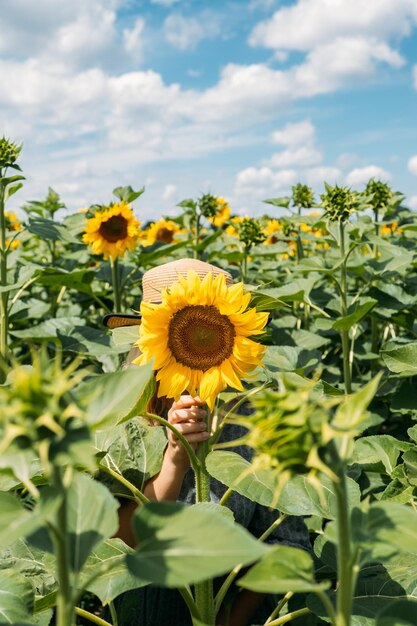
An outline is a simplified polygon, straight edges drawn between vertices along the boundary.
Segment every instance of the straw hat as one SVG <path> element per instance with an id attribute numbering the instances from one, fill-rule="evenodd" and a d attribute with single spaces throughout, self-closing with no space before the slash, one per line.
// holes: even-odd
<path id="1" fill-rule="evenodd" d="M 189 270 L 194 270 L 202 279 L 207 273 L 212 272 L 214 276 L 221 274 L 225 274 L 226 284 L 230 286 L 233 282 L 232 276 L 227 271 L 208 263 L 196 259 L 184 258 L 179 260 L 166 263 L 148 270 L 143 274 L 142 281 L 142 288 L 143 294 L 142 301 L 152 303 L 159 303 L 162 301 L 161 296 L 163 289 L 178 281 L 178 275 L 186 276 Z M 122 326 L 130 326 L 140 324 L 141 316 L 129 314 L 116 314 L 106 315 L 103 320 L 104 324 L 109 328 L 114 328 Z"/>

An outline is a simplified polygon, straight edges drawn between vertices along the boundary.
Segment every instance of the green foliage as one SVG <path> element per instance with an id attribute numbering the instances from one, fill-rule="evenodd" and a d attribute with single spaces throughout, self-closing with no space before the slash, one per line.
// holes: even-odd
<path id="1" fill-rule="evenodd" d="M 147 503 L 135 515 L 134 528 L 139 544 L 135 554 L 127 557 L 128 566 L 131 571 L 149 582 L 169 587 L 176 587 L 198 582 L 225 573 L 239 564 L 248 565 L 267 552 L 267 548 L 257 541 L 244 529 L 235 525 L 230 519 L 203 505 L 195 505 L 191 507 L 178 503 Z"/>
<path id="2" fill-rule="evenodd" d="M 269 326 L 261 339 L 266 345 L 265 370 L 257 370 L 252 380 L 244 380 L 245 392 L 265 382 L 270 387 L 250 399 L 256 413 L 246 422 L 258 465 L 253 466 L 232 451 L 214 450 L 205 460 L 209 474 L 231 489 L 281 515 L 306 516 L 315 544 L 314 568 L 310 555 L 288 546 L 267 550 L 214 505 L 197 507 L 152 503 L 138 508 L 134 521 L 140 544 L 135 551 L 113 536 L 117 525 L 117 503 L 109 492 L 135 499 L 148 478 L 159 471 L 166 438 L 162 428 L 147 423 L 141 416 L 155 390 L 152 369 L 134 367 L 120 372 L 121 352 L 127 352 L 137 337 L 137 328 L 115 330 L 113 336 L 101 325 L 102 316 L 114 309 L 111 268 L 82 244 L 86 213 L 69 215 L 59 195 L 51 187 L 45 199 L 31 201 L 22 207 L 28 218 L 20 223 L 5 215 L 0 298 L 8 323 L 1 325 L 0 356 L 9 378 L 0 388 L 0 613 L 7 623 L 47 625 L 65 582 L 57 569 L 56 530 L 63 526 L 69 549 L 67 564 L 73 598 L 88 588 L 104 605 L 125 591 L 150 583 L 172 586 L 193 584 L 242 564 L 260 562 L 241 578 L 242 587 L 282 593 L 292 590 L 310 594 L 306 606 L 329 622 L 328 610 L 314 594 L 330 585 L 338 590 L 326 592 L 336 612 L 345 580 L 339 564 L 356 561 L 359 571 L 353 597 L 351 626 L 402 626 L 416 623 L 416 565 L 417 438 L 416 259 L 417 217 L 384 182 L 371 180 L 363 193 L 329 184 L 317 203 L 308 185 L 295 184 L 290 197 L 266 199 L 279 223 L 271 245 L 264 230 L 271 217 L 226 222 L 216 227 L 207 218 L 218 214 L 218 199 L 210 194 L 181 202 L 178 224 L 189 229 L 180 242 L 135 248 L 118 266 L 122 311 L 139 310 L 142 274 L 151 267 L 186 256 L 196 256 L 227 269 L 236 280 L 243 278 L 251 292 L 252 305 L 270 314 Z M 0 179 L 5 201 L 23 185 L 18 162 L 21 147 L 4 138 L 0 140 Z M 145 191 L 126 186 L 113 189 L 115 198 L 130 203 Z M 344 542 L 339 536 L 341 492 L 346 509 Z M 350 377 L 352 393 L 346 395 L 346 376 Z M 16 176 L 6 176 L 5 168 L 17 169 Z"/>
<path id="3" fill-rule="evenodd" d="M 262 230 L 260 223 L 256 220 L 251 218 L 245 218 L 242 222 L 237 225 L 238 237 L 243 244 L 246 248 L 250 248 L 254 245 L 261 243 L 266 239 L 266 237 Z"/>
<path id="4" fill-rule="evenodd" d="M 314 576 L 314 566 L 312 557 L 306 551 L 288 546 L 277 546 L 254 566 L 249 572 L 239 580 L 239 585 L 256 592 L 271 593 L 285 593 L 289 591 L 301 593 L 313 592 L 319 589 L 326 589 L 330 583 L 316 584 Z"/>
<path id="5" fill-rule="evenodd" d="M 307 185 L 299 183 L 292 187 L 292 200 L 293 204 L 297 207 L 306 209 L 312 207 L 314 204 L 314 194 L 312 189 Z"/>
<path id="6" fill-rule="evenodd" d="M 16 169 L 20 169 L 16 162 L 18 158 L 21 151 L 22 145 L 19 145 L 11 141 L 4 136 L 0 138 L 0 169 L 11 167 Z"/>
<path id="7" fill-rule="evenodd" d="M 218 209 L 218 201 L 216 197 L 210 194 L 203 194 L 198 200 L 198 207 L 201 215 L 207 218 L 214 217 Z"/>
<path id="8" fill-rule="evenodd" d="M 360 204 L 358 194 L 350 191 L 351 189 L 337 186 L 332 187 L 326 184 L 326 193 L 321 195 L 322 204 L 327 216 L 330 221 L 347 221 L 354 211 L 358 210 Z"/>

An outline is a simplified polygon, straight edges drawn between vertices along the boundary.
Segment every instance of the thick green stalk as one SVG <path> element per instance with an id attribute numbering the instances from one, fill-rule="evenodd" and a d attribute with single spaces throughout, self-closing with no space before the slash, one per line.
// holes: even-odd
<path id="1" fill-rule="evenodd" d="M 250 251 L 250 246 L 245 246 L 244 249 L 243 257 L 241 263 L 241 278 L 242 282 L 245 282 L 247 274 L 247 262 Z"/>
<path id="2" fill-rule="evenodd" d="M 0 383 L 5 382 L 8 360 L 8 292 L 6 291 L 0 293 Z M 7 264 L 6 241 L 6 231 L 5 208 L 4 198 L 5 190 L 3 185 L 0 181 L 0 287 L 7 287 Z M 0 179 L 3 175 L 2 169 L 0 170 Z"/>
<path id="3" fill-rule="evenodd" d="M 377 320 L 374 315 L 371 318 L 371 351 L 376 354 L 378 353 L 379 331 Z M 378 222 L 379 218 L 379 212 L 377 208 L 374 209 L 375 228 L 375 232 L 376 236 L 379 236 L 379 226 Z M 373 251 L 374 253 L 374 258 L 377 259 L 379 254 L 377 245 L 375 242 Z M 377 365 L 377 360 L 373 359 L 371 363 L 371 370 L 374 371 Z"/>
<path id="4" fill-rule="evenodd" d="M 215 625 L 215 610 L 214 605 L 213 582 L 211 579 L 195 584 L 195 601 L 197 609 L 201 617 L 202 622 L 208 626 Z M 197 454 L 200 464 L 195 474 L 196 488 L 196 501 L 199 503 L 206 502 L 210 502 L 211 498 L 210 493 L 210 476 L 206 468 L 205 458 L 210 450 L 209 442 L 205 441 L 198 445 Z"/>
<path id="5" fill-rule="evenodd" d="M 114 311 L 119 312 L 122 310 L 121 303 L 121 298 L 119 280 L 119 272 L 118 261 L 117 256 L 115 259 L 111 259 L 111 266 L 113 287 L 114 301 Z"/>
<path id="6" fill-rule="evenodd" d="M 201 621 L 201 617 L 198 610 L 192 594 L 190 589 L 187 585 L 187 587 L 177 587 L 178 591 L 182 596 L 190 612 L 191 618 Z"/>
<path id="7" fill-rule="evenodd" d="M 344 229 L 345 225 L 343 221 L 340 221 L 339 225 L 340 231 L 340 241 L 341 269 L 340 289 L 341 295 L 341 311 L 342 317 L 347 316 L 347 275 L 346 264 L 345 241 L 345 231 Z M 346 394 L 351 394 L 351 376 L 349 358 L 349 330 L 341 330 L 342 347 L 343 369 L 345 389 Z"/>
<path id="8" fill-rule="evenodd" d="M 338 569 L 337 610 L 337 626 L 350 626 L 353 591 L 352 586 L 352 568 L 351 537 L 349 513 L 347 498 L 346 480 L 344 475 L 340 477 L 340 484 L 336 486 L 337 506 L 337 519 L 338 541 L 337 547 Z"/>
<path id="9" fill-rule="evenodd" d="M 194 244 L 194 248 L 193 253 L 194 258 L 197 259 L 199 258 L 198 248 L 200 232 L 200 215 L 196 215 L 195 222 Z"/>
<path id="10" fill-rule="evenodd" d="M 61 469 L 55 467 L 53 474 L 53 483 L 58 492 L 62 494 L 62 501 L 56 513 L 55 523 L 52 529 L 51 537 L 54 547 L 54 551 L 56 562 L 58 589 L 57 592 L 57 605 L 56 626 L 75 626 L 75 600 L 71 584 L 70 567 L 70 560 L 67 527 L 67 499 L 66 490 L 62 480 Z"/>
<path id="11" fill-rule="evenodd" d="M 109 608 L 113 624 L 113 626 L 118 626 L 118 617 L 115 606 L 113 601 L 110 601 L 109 604 Z"/>
<path id="12" fill-rule="evenodd" d="M 350 515 L 348 500 L 345 463 L 341 459 L 338 451 L 334 443 L 331 447 L 331 451 L 335 464 L 335 469 L 339 478 L 338 482 L 334 483 L 337 503 L 337 517 L 336 521 L 337 533 L 337 566 L 338 580 L 336 594 L 336 617 L 335 626 L 350 626 L 355 580 L 357 553 L 352 551 L 352 535 Z"/>

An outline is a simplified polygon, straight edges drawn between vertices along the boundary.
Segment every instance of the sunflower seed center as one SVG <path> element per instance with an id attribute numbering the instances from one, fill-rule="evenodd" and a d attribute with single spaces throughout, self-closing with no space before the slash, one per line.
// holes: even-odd
<path id="1" fill-rule="evenodd" d="M 196 306 L 187 306 L 175 313 L 170 321 L 168 346 L 176 360 L 183 365 L 195 369 L 205 371 L 212 367 L 220 365 L 224 360 L 230 357 L 233 351 L 234 341 L 236 335 L 234 326 L 227 316 L 221 314 L 216 307 L 212 306 L 194 305 Z"/>
<path id="2" fill-rule="evenodd" d="M 127 225 L 127 221 L 122 215 L 116 215 L 109 218 L 108 220 L 101 223 L 99 230 L 100 235 L 107 241 L 111 243 L 114 243 L 122 239 L 126 238 L 128 234 Z"/>
<path id="3" fill-rule="evenodd" d="M 157 241 L 161 241 L 165 243 L 172 243 L 172 242 L 174 238 L 174 234 L 172 230 L 167 228 L 161 228 L 157 231 L 156 238 Z"/>

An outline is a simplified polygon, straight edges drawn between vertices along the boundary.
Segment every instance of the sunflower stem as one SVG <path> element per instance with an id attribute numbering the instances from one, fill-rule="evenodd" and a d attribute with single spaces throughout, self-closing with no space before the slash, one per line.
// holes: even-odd
<path id="1" fill-rule="evenodd" d="M 339 224 L 340 240 L 341 272 L 340 280 L 341 292 L 341 312 L 342 318 L 346 316 L 348 311 L 347 302 L 347 258 L 345 250 L 345 223 L 341 220 Z M 349 330 L 341 330 L 342 347 L 343 369 L 345 389 L 346 394 L 351 394 L 351 377 L 349 349 Z"/>
<path id="2" fill-rule="evenodd" d="M 121 312 L 121 299 L 119 279 L 119 272 L 118 257 L 114 258 L 111 258 L 111 265 L 112 277 L 114 300 L 114 311 Z"/>
<path id="3" fill-rule="evenodd" d="M 0 295 L 0 383 L 3 383 L 6 377 L 8 360 L 7 356 L 8 348 L 7 344 L 8 330 L 8 301 L 9 293 L 4 290 Z M 7 263 L 6 234 L 5 203 L 4 199 L 5 193 L 5 188 L 2 182 L 0 182 L 0 268 L 0 287 L 7 287 Z M 3 172 L 0 168 L 0 180 L 3 176 Z"/>
<path id="4" fill-rule="evenodd" d="M 204 624 L 210 626 L 214 624 L 215 615 L 215 611 L 213 587 L 213 580 L 209 579 L 195 585 L 195 595 L 196 605 Z M 209 441 L 204 441 L 198 445 L 197 452 L 197 456 L 200 462 L 200 466 L 195 474 L 196 488 L 196 499 L 197 503 L 207 502 L 211 502 L 210 483 L 210 476 L 207 470 L 205 461 L 206 457 L 210 450 L 210 446 Z M 210 424 L 210 416 L 208 416 L 207 423 Z"/>
<path id="5" fill-rule="evenodd" d="M 139 504 L 146 504 L 150 500 L 134 485 L 129 481 L 122 475 L 116 472 L 109 467 L 102 464 L 99 465 L 99 469 L 111 476 L 130 491 L 135 501 Z"/>
<path id="6" fill-rule="evenodd" d="M 196 475 L 199 470 L 201 463 L 199 459 L 191 446 L 179 430 L 174 426 L 167 420 L 157 415 L 152 413 L 146 412 L 142 416 L 153 421 L 157 421 L 158 422 L 173 432 L 180 441 L 185 448 L 189 456 L 191 465 Z"/>
<path id="7" fill-rule="evenodd" d="M 195 259 L 199 259 L 199 254 L 198 249 L 200 233 L 200 215 L 196 215 L 195 225 L 194 242 L 194 246 L 193 255 Z"/>

